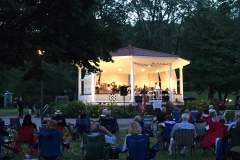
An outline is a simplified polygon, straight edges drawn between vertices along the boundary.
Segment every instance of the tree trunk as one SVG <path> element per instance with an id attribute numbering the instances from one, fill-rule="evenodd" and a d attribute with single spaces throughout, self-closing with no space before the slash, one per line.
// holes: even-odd
<path id="1" fill-rule="evenodd" d="M 212 84 L 209 84 L 208 89 L 208 100 L 212 101 L 214 97 L 214 88 Z"/>
<path id="2" fill-rule="evenodd" d="M 224 101 L 225 103 L 228 96 L 228 91 L 225 91 L 224 97 Z"/>
<path id="3" fill-rule="evenodd" d="M 222 91 L 220 90 L 218 90 L 218 95 L 219 101 L 222 101 Z"/>

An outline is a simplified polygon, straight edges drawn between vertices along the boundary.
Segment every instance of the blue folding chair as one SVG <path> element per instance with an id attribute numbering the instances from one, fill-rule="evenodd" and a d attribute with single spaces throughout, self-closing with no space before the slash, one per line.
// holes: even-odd
<path id="1" fill-rule="evenodd" d="M 166 121 L 164 122 L 165 126 L 163 130 L 163 136 L 162 134 L 163 140 L 161 141 L 165 142 L 168 142 L 169 144 L 171 136 L 171 132 L 173 127 L 176 123 L 175 121 Z"/>
<path id="2" fill-rule="evenodd" d="M 151 115 L 145 115 L 143 119 L 144 124 L 144 128 L 150 130 L 152 130 L 153 126 L 153 116 Z"/>
<path id="3" fill-rule="evenodd" d="M 145 135 L 131 135 L 133 136 L 128 136 L 126 140 L 127 147 L 128 151 L 128 160 L 146 160 L 148 157 L 149 141 L 149 137 Z"/>
<path id="4" fill-rule="evenodd" d="M 198 111 L 191 111 L 192 122 L 195 123 L 201 116 L 200 112 Z"/>
<path id="5" fill-rule="evenodd" d="M 42 129 L 39 133 L 38 137 L 39 139 L 39 143 L 40 157 L 45 160 L 55 160 L 60 157 L 62 153 L 61 150 L 62 145 L 63 141 L 63 134 L 60 132 L 56 130 L 52 130 Z"/>
<path id="6" fill-rule="evenodd" d="M 171 115 L 172 115 L 173 120 L 178 123 L 179 121 L 180 123 L 181 117 L 181 112 L 179 111 L 172 111 Z"/>

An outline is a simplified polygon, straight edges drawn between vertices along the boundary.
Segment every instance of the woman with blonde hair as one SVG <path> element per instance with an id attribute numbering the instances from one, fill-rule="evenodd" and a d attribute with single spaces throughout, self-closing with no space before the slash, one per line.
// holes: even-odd
<path id="1" fill-rule="evenodd" d="M 127 137 L 134 135 L 141 135 L 142 131 L 142 129 L 138 122 L 134 121 L 130 123 L 128 129 L 128 133 L 125 137 L 124 142 L 122 149 L 122 152 L 125 152 L 127 149 L 127 145 L 126 143 Z"/>

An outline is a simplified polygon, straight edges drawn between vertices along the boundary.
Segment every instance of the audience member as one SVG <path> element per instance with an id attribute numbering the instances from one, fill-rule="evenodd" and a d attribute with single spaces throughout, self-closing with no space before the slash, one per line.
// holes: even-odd
<path id="1" fill-rule="evenodd" d="M 218 116 L 217 118 L 216 111 L 214 110 L 210 110 L 211 119 L 206 123 L 208 123 L 207 132 L 200 141 L 200 146 L 204 149 L 208 149 L 216 144 L 215 143 L 215 142 L 217 138 L 222 138 L 224 137 L 226 132 L 224 124 L 220 122 Z"/>
<path id="2" fill-rule="evenodd" d="M 52 118 L 53 121 L 54 119 L 57 123 L 57 129 L 62 132 L 63 132 L 66 125 L 66 122 L 65 117 L 60 110 L 57 110 L 54 114 Z"/>
<path id="3" fill-rule="evenodd" d="M 25 115 L 23 122 L 20 128 L 17 129 L 16 139 L 15 141 L 15 145 L 14 147 L 17 154 L 21 149 L 21 145 L 23 144 L 27 144 L 31 146 L 32 145 L 36 143 L 37 139 L 34 135 L 34 131 L 35 133 L 37 129 L 36 126 L 37 125 L 33 123 L 31 117 L 31 115 Z"/>
<path id="4" fill-rule="evenodd" d="M 95 122 L 91 124 L 90 133 L 92 136 L 103 135 L 105 136 L 105 142 L 108 144 L 116 144 L 116 136 L 115 136 L 107 129 L 103 126 L 100 125 L 99 122 Z"/>
<path id="5" fill-rule="evenodd" d="M 81 112 L 79 117 L 76 121 L 76 127 L 79 134 L 88 133 L 90 132 L 90 128 L 91 124 L 89 117 L 87 116 L 85 112 Z"/>
<path id="6" fill-rule="evenodd" d="M 240 112 L 237 112 L 235 115 L 235 121 L 231 122 L 228 126 L 228 130 L 229 132 L 231 128 L 235 128 L 236 127 L 236 123 L 239 118 L 240 120 Z"/>
<path id="7" fill-rule="evenodd" d="M 171 156 L 172 152 L 172 151 L 174 143 L 174 135 L 177 130 L 182 129 L 190 129 L 194 131 L 194 134 L 196 138 L 196 133 L 195 126 L 187 121 L 189 121 L 189 114 L 187 113 L 183 113 L 181 117 L 182 118 L 182 122 L 178 123 L 175 124 L 172 129 L 171 134 L 171 138 L 169 148 L 169 153 Z M 185 146 L 181 151 L 181 154 L 184 154 L 185 150 Z"/>
<path id="8" fill-rule="evenodd" d="M 116 118 L 111 115 L 111 110 L 105 109 L 102 111 L 102 115 L 100 115 L 99 121 L 101 126 L 103 126 L 109 131 L 113 134 L 114 134 L 119 131 L 119 128 L 118 123 L 116 119 Z"/>
<path id="9" fill-rule="evenodd" d="M 53 120 L 49 120 L 47 123 L 47 127 L 41 129 L 38 135 L 39 141 L 39 147 L 40 157 L 44 159 L 45 160 L 56 160 L 61 154 L 61 147 L 63 143 L 63 133 L 58 130 L 58 126 L 57 121 Z"/>
<path id="10" fill-rule="evenodd" d="M 134 121 L 132 122 L 131 122 L 128 128 L 128 133 L 125 137 L 124 142 L 122 149 L 122 152 L 125 152 L 127 149 L 127 145 L 126 141 L 128 136 L 137 135 L 141 135 L 142 133 L 142 129 L 138 122 Z"/>

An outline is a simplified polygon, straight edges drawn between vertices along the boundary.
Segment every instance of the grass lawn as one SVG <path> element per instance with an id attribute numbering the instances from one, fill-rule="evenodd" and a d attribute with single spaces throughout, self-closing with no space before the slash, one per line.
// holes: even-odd
<path id="1" fill-rule="evenodd" d="M 16 108 L 0 108 L 0 117 L 3 116 L 18 116 L 18 109 Z M 24 113 L 27 113 L 27 109 L 24 109 Z"/>
<path id="2" fill-rule="evenodd" d="M 197 148 L 193 151 L 193 155 L 191 156 L 189 151 L 186 156 L 182 157 L 178 155 L 176 159 L 179 160 L 215 160 L 214 155 L 212 151 L 204 152 L 201 149 Z M 71 144 L 71 149 L 67 151 L 64 152 L 64 160 L 80 160 L 81 158 L 80 142 L 76 142 L 76 141 Z M 162 151 L 158 152 L 157 157 L 156 156 L 155 160 L 173 160 L 175 159 L 174 156 L 169 156 L 167 151 L 161 150 Z M 118 144 L 123 144 L 125 134 L 127 133 L 127 130 L 121 130 L 117 136 L 118 136 Z M 19 155 L 14 157 L 14 160 L 23 160 L 24 154 L 25 153 L 23 153 Z M 123 160 L 127 159 L 126 158 L 126 153 L 121 153 L 120 155 L 120 159 Z M 155 138 L 151 138 L 151 145 L 153 145 L 156 140 Z"/>

